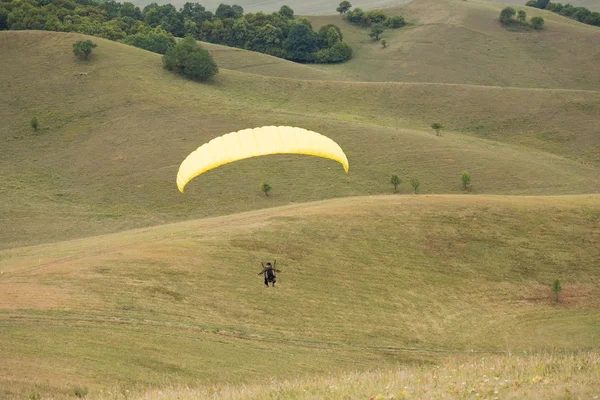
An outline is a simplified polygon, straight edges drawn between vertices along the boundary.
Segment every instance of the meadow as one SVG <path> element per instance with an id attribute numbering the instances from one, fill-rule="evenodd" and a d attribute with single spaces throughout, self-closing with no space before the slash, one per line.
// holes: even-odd
<path id="1" fill-rule="evenodd" d="M 597 133 L 600 109 L 599 29 L 545 11 L 527 8 L 528 15 L 543 15 L 547 24 L 542 32 L 511 32 L 496 22 L 503 4 L 460 0 L 417 0 L 385 11 L 406 17 L 410 25 L 387 34 L 387 49 L 369 38 L 366 30 L 347 23 L 337 15 L 310 15 L 314 27 L 335 23 L 355 50 L 354 59 L 339 65 L 302 65 L 257 53 L 204 43 L 222 69 L 210 83 L 194 83 L 163 69 L 160 55 L 100 38 L 88 63 L 73 57 L 72 44 L 85 35 L 40 31 L 0 31 L 0 50 L 0 394 L 2 398 L 232 398 L 590 398 L 600 395 L 598 347 L 600 343 L 600 178 L 600 138 Z M 286 154 L 252 159 L 220 167 L 193 180 L 181 195 L 174 181 L 181 161 L 204 142 L 231 131 L 265 125 L 298 125 L 333 138 L 344 150 L 350 162 L 349 175 L 334 161 Z M 282 269 L 276 287 L 264 288 L 259 262 L 276 258 Z M 461 184 L 461 173 L 468 170 L 473 180 L 467 191 Z M 558 278 L 564 285 L 557 301 L 550 285 Z M 259 191 L 264 181 L 274 186 L 269 197 Z M 401 177 L 398 193 L 393 194 L 392 173 Z M 414 177 L 421 182 L 416 195 L 408 182 Z M 439 137 L 431 128 L 432 122 L 444 124 Z M 35 116 L 39 129 L 29 126 Z"/>

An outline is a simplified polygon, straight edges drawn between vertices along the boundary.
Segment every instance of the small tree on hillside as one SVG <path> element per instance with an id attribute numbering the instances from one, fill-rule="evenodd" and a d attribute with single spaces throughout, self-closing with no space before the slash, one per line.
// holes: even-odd
<path id="1" fill-rule="evenodd" d="M 38 129 L 38 121 L 36 117 L 35 117 L 31 120 L 30 124 L 31 128 L 35 131 L 39 130 Z"/>
<path id="2" fill-rule="evenodd" d="M 348 1 L 342 1 L 337 8 L 336 11 L 340 13 L 341 14 L 345 14 L 352 6 L 350 2 Z"/>
<path id="3" fill-rule="evenodd" d="M 393 174 L 391 178 L 391 184 L 394 185 L 394 192 L 397 192 L 397 186 L 401 184 L 401 180 L 398 175 Z"/>
<path id="4" fill-rule="evenodd" d="M 381 41 L 382 47 L 385 48 L 386 48 L 387 44 L 387 40 L 386 38 L 382 38 Z"/>
<path id="5" fill-rule="evenodd" d="M 419 180 L 415 178 L 411 178 L 410 183 L 413 189 L 415 194 L 417 194 L 420 184 Z"/>
<path id="6" fill-rule="evenodd" d="M 430 126 L 436 131 L 436 135 L 438 136 L 441 136 L 439 132 L 444 127 L 439 123 L 434 123 Z"/>
<path id="7" fill-rule="evenodd" d="M 525 23 L 526 21 L 526 12 L 523 10 L 519 10 L 517 15 L 517 19 L 522 23 Z"/>
<path id="8" fill-rule="evenodd" d="M 562 290 L 562 287 L 560 282 L 557 278 L 553 283 L 551 287 L 553 292 L 555 295 L 555 302 L 558 303 L 559 299 L 559 294 Z"/>
<path id="9" fill-rule="evenodd" d="M 381 24 L 375 24 L 373 25 L 372 26 L 369 35 L 371 37 L 375 40 L 379 40 L 379 36 L 383 33 L 385 29 L 384 28 Z"/>
<path id="10" fill-rule="evenodd" d="M 82 60 L 89 60 L 93 49 L 98 46 L 90 40 L 79 40 L 73 44 L 73 53 Z"/>
<path id="11" fill-rule="evenodd" d="M 463 171 L 462 176 L 461 174 L 461 179 L 463 187 L 466 190 L 469 184 L 470 185 L 471 183 L 471 178 L 470 174 L 466 171 Z"/>
<path id="12" fill-rule="evenodd" d="M 272 186 L 267 183 L 263 183 L 261 186 L 261 191 L 266 195 L 264 196 L 268 196 L 268 193 L 272 191 Z"/>
<path id="13" fill-rule="evenodd" d="M 504 24 L 509 23 L 516 14 L 516 12 L 514 8 L 510 7 L 505 7 L 501 12 L 499 18 L 500 22 Z"/>
<path id="14" fill-rule="evenodd" d="M 176 45 L 168 50 L 163 57 L 163 64 L 165 69 L 176 72 L 190 79 L 197 81 L 205 81 L 217 74 L 219 70 L 217 65 L 210 54 L 206 49 L 200 47 L 194 38 L 190 36 L 186 36 L 183 40 L 179 41 Z"/>
<path id="15" fill-rule="evenodd" d="M 533 28 L 538 30 L 543 28 L 544 24 L 544 19 L 541 17 L 537 16 L 531 18 L 530 23 Z"/>

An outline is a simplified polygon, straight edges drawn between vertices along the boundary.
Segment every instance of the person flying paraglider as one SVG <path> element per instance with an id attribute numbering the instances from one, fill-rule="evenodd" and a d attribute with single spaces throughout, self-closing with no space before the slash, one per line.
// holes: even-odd
<path id="1" fill-rule="evenodd" d="M 280 270 L 276 269 L 275 268 L 275 267 L 277 260 L 275 260 L 273 266 L 270 261 L 266 261 L 266 266 L 261 262 L 262 267 L 263 265 L 263 270 L 256 275 L 264 274 L 264 282 L 267 287 L 268 287 L 270 282 L 272 283 L 272 286 L 274 286 L 276 282 L 276 272 L 281 272 Z"/>

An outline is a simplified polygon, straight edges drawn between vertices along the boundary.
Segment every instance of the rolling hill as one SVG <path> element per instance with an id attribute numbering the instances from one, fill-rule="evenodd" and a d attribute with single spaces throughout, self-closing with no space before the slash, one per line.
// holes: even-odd
<path id="1" fill-rule="evenodd" d="M 600 256 L 600 198 L 596 195 L 545 197 L 536 196 L 394 195 L 339 199 L 172 224 L 102 236 L 0 252 L 0 384 L 5 396 L 16 393 L 27 395 L 33 388 L 58 395 L 71 393 L 77 384 L 96 392 L 103 388 L 121 392 L 168 382 L 184 385 L 237 384 L 305 376 L 392 368 L 420 363 L 443 362 L 449 357 L 535 354 L 551 348 L 558 354 L 597 349 L 600 342 L 600 277 L 596 262 Z M 266 289 L 257 273 L 263 259 L 278 259 L 281 271 L 277 285 Z M 555 304 L 549 284 L 558 277 L 565 285 L 560 304 Z"/>
<path id="2" fill-rule="evenodd" d="M 89 399 L 215 398 L 345 398 L 352 396 L 425 398 L 464 397 L 536 398 L 583 397 L 598 394 L 600 307 L 600 139 L 597 128 L 600 112 L 599 30 L 544 11 L 526 8 L 529 15 L 543 15 L 548 24 L 543 32 L 508 32 L 495 20 L 503 5 L 479 1 L 417 0 L 385 12 L 407 16 L 409 26 L 386 34 L 390 45 L 385 49 L 369 39 L 365 30 L 345 23 L 339 16 L 309 16 L 315 27 L 337 23 L 356 52 L 352 61 L 339 65 L 301 65 L 253 52 L 204 43 L 222 69 L 210 83 L 193 83 L 163 69 L 160 55 L 107 40 L 77 34 L 35 31 L 1 31 L 0 38 L 0 347 L 0 398 L 73 398 L 89 390 Z M 174 182 L 180 162 L 201 144 L 227 132 L 264 125 L 295 125 L 321 132 L 341 145 L 350 160 L 348 176 L 338 163 L 320 158 L 286 155 L 249 159 L 213 170 L 191 181 L 182 195 Z M 278 259 L 282 270 L 276 288 L 263 288 L 259 261 Z M 99 44 L 88 63 L 73 57 L 72 44 L 83 37 Z M 461 187 L 460 175 L 466 169 L 474 180 L 468 192 Z M 558 278 L 564 287 L 557 303 L 549 286 Z M 401 175 L 400 193 L 392 195 L 391 174 Z M 265 181 L 274 187 L 268 198 L 258 188 Z M 434 121 L 445 125 L 438 137 L 430 127 Z M 412 194 L 411 177 L 420 180 L 419 194 Z M 35 116 L 40 129 L 29 127 Z"/>
<path id="3" fill-rule="evenodd" d="M 101 39 L 92 63 L 79 63 L 70 52 L 72 43 L 79 35 L 30 31 L 0 33 L 2 82 L 0 118 L 7 122 L 0 127 L 4 149 L 0 161 L 3 201 L 0 215 L 8 228 L 0 233 L 2 248 L 60 240 L 197 217 L 216 215 L 296 202 L 355 195 L 388 193 L 391 173 L 400 173 L 407 183 L 410 176 L 420 179 L 423 193 L 460 193 L 460 173 L 466 169 L 472 173 L 476 193 L 539 194 L 593 193 L 598 190 L 598 146 L 593 123 L 599 104 L 597 92 L 532 90 L 445 85 L 337 82 L 268 77 L 224 69 L 212 84 L 201 85 L 181 79 L 162 69 L 159 55 Z M 248 160 L 213 171 L 191 184 L 185 196 L 178 193 L 174 182 L 178 165 L 188 153 L 212 137 L 247 127 L 278 124 L 302 126 L 328 135 L 344 148 L 350 160 L 350 173 L 347 177 L 333 163 L 308 157 L 286 156 Z M 435 118 L 449 127 L 441 138 L 424 130 Z M 264 198 L 257 188 L 264 180 L 273 184 L 275 196 Z M 35 116 L 40 122 L 39 132 L 32 132 L 28 122 Z M 465 106 L 486 103 L 486 107 Z M 569 131 L 574 123 L 578 131 Z"/>

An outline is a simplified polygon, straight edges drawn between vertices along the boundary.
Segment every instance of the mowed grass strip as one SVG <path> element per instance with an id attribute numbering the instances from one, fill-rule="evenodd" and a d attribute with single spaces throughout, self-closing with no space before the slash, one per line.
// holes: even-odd
<path id="1" fill-rule="evenodd" d="M 600 204 L 597 196 L 530 197 L 522 196 L 428 196 L 402 195 L 340 199 L 167 225 L 82 240 L 0 251 L 0 357 L 4 360 L 0 372 L 10 393 L 50 381 L 57 393 L 75 382 L 97 389 L 109 385 L 129 388 L 167 384 L 242 384 L 265 378 L 265 371 L 277 379 L 387 368 L 419 362 L 434 362 L 448 356 L 467 354 L 543 353 L 553 348 L 560 354 L 595 349 L 600 341 L 598 253 Z M 260 261 L 277 259 L 281 270 L 276 287 L 265 288 L 260 275 Z M 564 288 L 556 304 L 549 284 L 559 278 Z M 36 303 L 24 296 L 9 296 L 30 291 Z"/>

